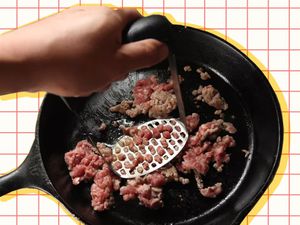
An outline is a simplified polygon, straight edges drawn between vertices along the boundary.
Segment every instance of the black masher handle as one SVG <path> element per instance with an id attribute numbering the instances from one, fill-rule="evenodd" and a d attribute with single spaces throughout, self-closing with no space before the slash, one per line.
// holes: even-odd
<path id="1" fill-rule="evenodd" d="M 138 41 L 151 38 L 158 40 L 165 43 L 170 47 L 171 41 L 172 25 L 166 17 L 159 15 L 150 15 L 152 16 L 144 17 L 135 21 L 131 24 L 127 28 L 124 33 L 124 42 L 126 43 Z"/>

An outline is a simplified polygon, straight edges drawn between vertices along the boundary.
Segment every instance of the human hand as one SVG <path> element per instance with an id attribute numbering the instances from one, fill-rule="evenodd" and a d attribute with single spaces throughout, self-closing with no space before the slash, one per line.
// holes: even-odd
<path id="1" fill-rule="evenodd" d="M 122 44 L 122 32 L 127 25 L 142 16 L 135 10 L 114 10 L 104 7 L 89 6 L 85 7 L 76 7 L 68 9 L 60 13 L 1 36 L 0 43 L 5 43 L 6 59 L 17 61 L 23 76 L 16 81 L 20 83 L 17 91 L 35 91 L 40 90 L 65 96 L 78 96 L 87 95 L 93 92 L 104 89 L 114 81 L 122 79 L 129 71 L 154 65 L 166 58 L 168 51 L 167 47 L 157 40 L 149 39 L 127 44 Z M 1 52 L 0 54 L 0 68 L 1 66 Z M 1 74 L 1 80 L 5 78 Z"/>

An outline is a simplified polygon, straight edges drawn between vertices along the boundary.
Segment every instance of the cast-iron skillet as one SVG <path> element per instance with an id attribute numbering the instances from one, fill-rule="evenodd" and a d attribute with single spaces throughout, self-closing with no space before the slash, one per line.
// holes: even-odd
<path id="1" fill-rule="evenodd" d="M 253 62 L 233 46 L 221 39 L 209 33 L 200 30 L 178 26 L 172 26 L 172 50 L 176 54 L 181 74 L 183 65 L 190 64 L 194 70 L 199 66 L 206 68 L 212 75 L 211 81 L 200 82 L 198 76 L 191 74 L 184 74 L 185 81 L 182 86 L 185 105 L 187 113 L 198 112 L 201 116 L 201 122 L 209 121 L 214 118 L 212 108 L 202 105 L 198 110 L 192 102 L 191 91 L 198 87 L 200 83 L 205 85 L 211 83 L 217 88 L 229 103 L 229 109 L 225 116 L 225 120 L 233 122 L 239 131 L 234 136 L 237 142 L 237 146 L 231 150 L 231 161 L 220 175 L 212 170 L 205 179 L 205 184 L 210 185 L 218 181 L 223 182 L 224 192 L 215 199 L 202 198 L 192 178 L 190 184 L 185 186 L 175 183 L 168 184 L 164 190 L 164 197 L 165 207 L 158 210 L 150 210 L 138 205 L 136 201 L 125 203 L 117 193 L 115 208 L 101 213 L 94 212 L 90 205 L 89 184 L 83 184 L 73 187 L 64 159 L 64 153 L 74 147 L 77 141 L 83 139 L 86 131 L 69 111 L 59 97 L 48 93 L 43 102 L 37 123 L 36 132 L 36 137 L 29 155 L 20 167 L 11 173 L 0 178 L 0 195 L 25 187 L 31 187 L 43 190 L 51 194 L 66 206 L 68 210 L 86 224 L 101 225 L 130 225 L 172 225 L 187 224 L 192 225 L 207 224 L 239 224 L 258 200 L 272 180 L 278 166 L 281 153 L 283 134 L 283 127 L 279 104 L 273 91 L 266 78 Z M 129 96 L 135 81 L 152 73 L 158 74 L 161 78 L 166 72 L 167 66 L 165 62 L 152 68 L 138 71 L 130 74 L 126 80 L 113 84 L 105 93 L 98 93 L 86 98 L 69 99 L 71 105 L 80 115 L 85 125 L 97 140 L 112 142 L 121 133 L 111 125 L 106 133 L 99 134 L 95 129 L 101 121 L 108 122 L 126 117 L 108 112 L 108 107 Z M 248 149 L 251 153 L 250 158 L 245 158 L 240 149 Z M 140 117 L 135 122 L 140 122 L 146 118 Z"/>

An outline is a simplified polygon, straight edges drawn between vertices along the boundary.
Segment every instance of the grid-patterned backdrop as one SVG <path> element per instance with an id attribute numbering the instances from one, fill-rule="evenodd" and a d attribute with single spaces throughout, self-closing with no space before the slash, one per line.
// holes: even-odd
<path id="1" fill-rule="evenodd" d="M 281 164 L 273 182 L 256 206 L 244 220 L 242 224 L 300 225 L 300 105 L 299 101 L 300 97 L 300 0 L 80 0 L 0 0 L 0 33 L 10 31 L 30 22 L 35 21 L 73 5 L 90 3 L 102 5 L 108 4 L 120 7 L 138 7 L 144 14 L 159 13 L 173 16 L 178 23 L 196 26 L 218 35 L 234 44 L 255 61 L 269 79 L 280 100 L 285 123 L 285 140 Z M 24 159 L 27 155 L 34 137 L 34 128 L 36 119 L 43 93 L 18 93 L 0 97 L 0 175 L 3 175 L 16 168 Z M 71 218 L 59 203 L 43 192 L 28 189 L 14 192 L 0 198 L 0 224 L 9 225 L 33 225 L 37 224 L 46 225 L 71 225 L 81 223 Z"/>

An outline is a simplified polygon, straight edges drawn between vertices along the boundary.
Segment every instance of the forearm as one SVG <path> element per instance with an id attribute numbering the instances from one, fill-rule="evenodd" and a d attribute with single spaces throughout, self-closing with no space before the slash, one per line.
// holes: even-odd
<path id="1" fill-rule="evenodd" d="M 35 91 L 35 83 L 33 78 L 32 67 L 33 65 L 26 58 L 24 52 L 27 47 L 25 42 L 22 47 L 21 41 L 12 34 L 5 34 L 0 36 L 0 95 L 6 94 L 23 91 Z"/>

